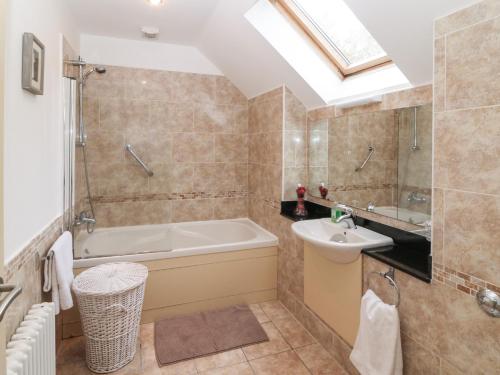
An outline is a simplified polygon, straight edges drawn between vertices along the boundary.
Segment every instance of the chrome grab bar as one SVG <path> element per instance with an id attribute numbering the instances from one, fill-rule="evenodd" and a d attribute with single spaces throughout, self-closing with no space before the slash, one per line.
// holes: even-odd
<path id="1" fill-rule="evenodd" d="M 373 146 L 369 146 L 368 149 L 369 153 L 367 157 L 360 167 L 355 168 L 355 172 L 357 172 L 363 169 L 372 156 L 374 152 L 375 151 Z"/>
<path id="2" fill-rule="evenodd" d="M 150 177 L 151 177 L 155 174 L 153 172 L 142 160 L 135 152 L 131 144 L 126 144 L 126 149 L 132 156 L 137 162 L 145 171 L 148 175 Z"/>
<path id="3" fill-rule="evenodd" d="M 2 321 L 6 312 L 8 308 L 13 302 L 18 295 L 22 292 L 22 288 L 18 286 L 14 285 L 5 285 L 3 284 L 3 280 L 0 276 L 0 293 L 4 293 L 8 292 L 9 294 L 1 301 L 0 306 L 0 322 Z"/>

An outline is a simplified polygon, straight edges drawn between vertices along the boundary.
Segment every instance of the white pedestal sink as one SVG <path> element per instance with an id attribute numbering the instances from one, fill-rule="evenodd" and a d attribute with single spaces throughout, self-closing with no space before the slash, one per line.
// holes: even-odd
<path id="1" fill-rule="evenodd" d="M 359 226 L 355 229 L 348 229 L 346 223 L 332 223 L 330 218 L 325 219 L 307 220 L 293 223 L 292 228 L 293 232 L 303 240 L 312 244 L 320 254 L 334 262 L 339 263 L 350 263 L 355 261 L 359 256 L 362 249 L 372 248 L 393 245 L 393 239 L 386 236 Z"/>

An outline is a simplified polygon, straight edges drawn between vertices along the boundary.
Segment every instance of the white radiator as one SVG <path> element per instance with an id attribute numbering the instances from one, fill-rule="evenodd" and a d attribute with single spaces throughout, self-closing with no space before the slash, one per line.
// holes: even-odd
<path id="1" fill-rule="evenodd" d="M 7 358 L 7 375 L 56 375 L 55 352 L 55 320 L 54 307 L 53 303 L 43 303 L 41 304 L 33 305 L 23 321 L 17 329 L 7 346 L 6 354 Z"/>

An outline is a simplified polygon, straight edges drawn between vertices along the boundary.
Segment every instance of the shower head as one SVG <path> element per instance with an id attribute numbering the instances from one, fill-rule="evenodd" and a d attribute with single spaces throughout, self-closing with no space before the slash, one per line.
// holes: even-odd
<path id="1" fill-rule="evenodd" d="M 83 81 L 85 81 L 88 77 L 88 76 L 94 72 L 96 72 L 100 74 L 104 74 L 106 72 L 106 68 L 103 66 L 93 66 L 83 74 Z"/>
<path id="2" fill-rule="evenodd" d="M 102 74 L 106 73 L 106 68 L 103 66 L 96 66 L 95 69 L 96 72 L 100 74 Z"/>

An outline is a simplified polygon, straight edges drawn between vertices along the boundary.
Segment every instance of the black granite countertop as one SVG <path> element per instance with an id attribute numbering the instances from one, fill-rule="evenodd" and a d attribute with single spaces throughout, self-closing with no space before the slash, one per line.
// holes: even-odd
<path id="1" fill-rule="evenodd" d="M 309 201 L 305 201 L 305 207 L 308 212 L 308 216 L 304 217 L 298 217 L 293 214 L 297 204 L 297 201 L 282 201 L 281 204 L 281 215 L 286 217 L 294 221 L 310 220 L 330 217 L 331 213 L 331 208 L 323 206 Z"/>
<path id="2" fill-rule="evenodd" d="M 364 254 L 396 268 L 421 280 L 427 282 L 431 282 L 432 270 L 431 243 L 423 236 L 396 228 L 367 219 L 356 217 L 355 224 L 361 226 L 392 238 L 395 245 L 378 248 L 363 250 Z M 287 201 L 281 203 L 281 215 L 286 217 L 294 221 L 327 218 L 331 216 L 330 208 L 311 202 L 305 200 L 305 206 L 308 211 L 308 217 L 297 217 L 293 214 L 297 201 Z"/>

